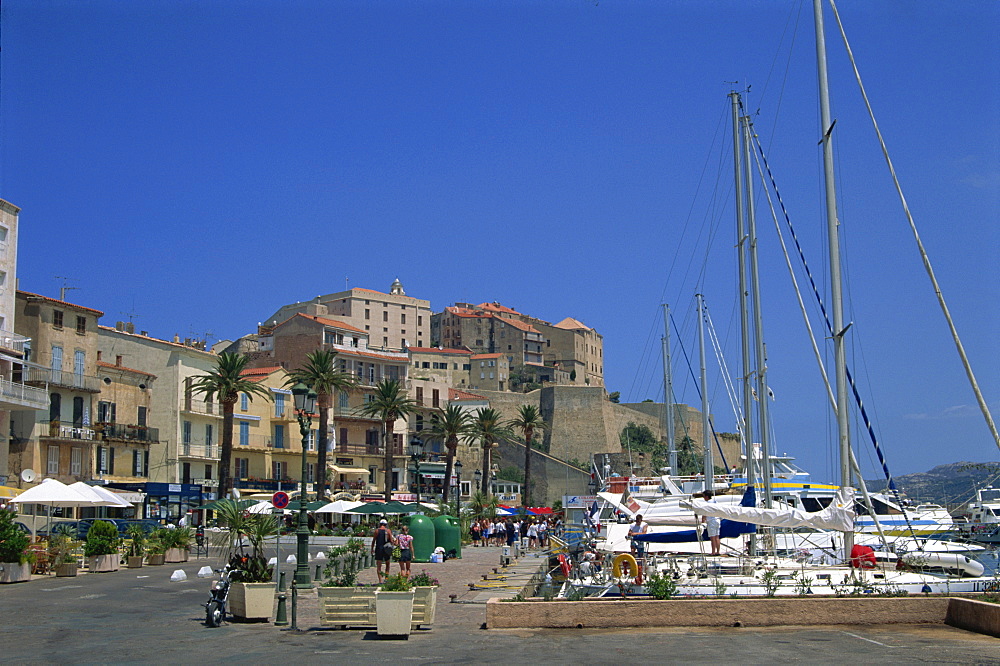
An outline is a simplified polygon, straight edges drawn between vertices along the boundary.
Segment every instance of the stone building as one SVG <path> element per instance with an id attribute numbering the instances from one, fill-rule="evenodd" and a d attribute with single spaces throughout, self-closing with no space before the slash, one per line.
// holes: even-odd
<path id="1" fill-rule="evenodd" d="M 468 387 L 470 374 L 472 368 L 470 359 L 472 352 L 466 349 L 411 347 L 408 349 L 411 363 L 409 373 L 411 378 L 441 382 L 451 387 L 460 388 Z"/>
<path id="2" fill-rule="evenodd" d="M 508 385 L 510 373 L 509 357 L 500 353 L 471 354 L 470 360 L 471 368 L 470 367 L 468 386 L 471 390 L 481 390 L 504 391 Z"/>
<path id="3" fill-rule="evenodd" d="M 97 350 L 97 374 L 101 390 L 97 397 L 97 407 L 94 428 L 97 434 L 96 469 L 102 480 L 115 483 L 143 483 L 149 479 L 150 449 L 159 445 L 159 430 L 150 425 L 152 398 L 156 376 L 149 372 L 123 366 L 123 355 L 117 355 L 113 364 L 102 360 L 102 352 Z"/>

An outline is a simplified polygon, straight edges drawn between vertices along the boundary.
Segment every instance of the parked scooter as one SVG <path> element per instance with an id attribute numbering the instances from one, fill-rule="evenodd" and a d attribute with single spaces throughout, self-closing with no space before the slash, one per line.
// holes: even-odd
<path id="1" fill-rule="evenodd" d="M 220 579 L 212 582 L 210 601 L 205 604 L 206 612 L 206 625 L 210 627 L 219 627 L 225 619 L 227 611 L 227 604 L 231 583 L 231 578 L 240 572 L 238 568 L 233 568 L 230 562 L 222 569 L 215 570 L 220 574 Z"/>

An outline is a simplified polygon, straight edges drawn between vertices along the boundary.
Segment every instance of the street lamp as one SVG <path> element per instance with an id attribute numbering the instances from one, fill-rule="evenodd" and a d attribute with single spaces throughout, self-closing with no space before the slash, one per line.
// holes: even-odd
<path id="1" fill-rule="evenodd" d="M 460 460 L 456 460 L 453 465 L 456 475 L 457 482 L 455 491 L 456 505 L 456 517 L 460 516 L 460 512 L 461 474 L 463 465 Z"/>
<path id="2" fill-rule="evenodd" d="M 414 467 L 416 483 L 416 502 L 420 504 L 420 462 L 423 456 L 424 446 L 424 442 L 415 434 L 409 443 L 411 457 Z"/>
<path id="3" fill-rule="evenodd" d="M 295 584 L 299 589 L 312 587 L 308 564 L 308 544 L 309 536 L 306 495 L 307 461 L 307 442 L 311 429 L 311 415 L 315 409 L 317 393 L 304 383 L 300 382 L 292 387 L 291 391 L 294 397 L 294 402 L 302 440 L 300 493 L 299 494 L 299 509 L 297 534 L 297 561 L 294 577 Z"/>

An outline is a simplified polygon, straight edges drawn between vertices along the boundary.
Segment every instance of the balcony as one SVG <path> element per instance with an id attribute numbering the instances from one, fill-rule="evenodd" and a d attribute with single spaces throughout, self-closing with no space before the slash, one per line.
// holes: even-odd
<path id="1" fill-rule="evenodd" d="M 2 329 L 0 329 L 0 348 L 16 352 L 23 355 L 26 343 L 30 342 L 30 338 Z"/>
<path id="2" fill-rule="evenodd" d="M 38 388 L 0 378 L 0 408 L 13 410 L 30 409 L 42 410 L 49 408 L 49 398 L 48 391 L 43 388 Z"/>
<path id="3" fill-rule="evenodd" d="M 50 421 L 48 427 L 48 433 L 41 436 L 54 439 L 75 440 L 84 440 L 93 441 L 97 439 L 97 432 L 91 427 L 71 422 L 57 421 Z"/>
<path id="4" fill-rule="evenodd" d="M 221 417 L 223 413 L 222 403 L 212 402 L 190 398 L 185 398 L 181 407 L 181 411 L 205 415 L 217 416 Z"/>
<path id="5" fill-rule="evenodd" d="M 338 404 L 331 406 L 331 416 L 335 418 L 344 418 L 361 420 L 379 423 L 379 418 L 362 414 L 360 407 L 343 407 Z"/>
<path id="6" fill-rule="evenodd" d="M 95 393 L 101 392 L 100 381 L 97 377 L 73 372 L 44 368 L 37 366 L 25 364 L 22 371 L 24 383 L 28 384 L 43 385 L 48 384 L 52 386 L 61 387 Z"/>
<path id="7" fill-rule="evenodd" d="M 155 443 L 159 441 L 158 436 L 158 428 L 153 428 L 144 426 L 107 423 L 108 424 L 99 424 L 94 428 L 100 432 L 102 439 L 107 440 L 117 440 L 129 442 L 150 443 Z"/>
<path id="8" fill-rule="evenodd" d="M 282 479 L 261 478 L 249 477 L 247 478 L 238 478 L 233 480 L 234 486 L 241 490 L 254 490 L 270 492 L 275 492 L 281 490 L 286 492 L 291 491 L 297 491 L 299 488 L 299 481 L 287 477 Z M 313 482 L 307 484 L 307 493 L 313 490 Z"/>
<path id="9" fill-rule="evenodd" d="M 219 456 L 219 446 L 214 444 L 196 443 L 182 443 L 180 446 L 180 456 L 184 457 L 217 460 Z"/>
<path id="10" fill-rule="evenodd" d="M 364 444 L 338 443 L 336 450 L 337 455 L 357 455 L 384 456 L 384 449 L 381 445 L 373 444 L 374 445 Z M 400 444 L 393 446 L 393 456 L 403 456 L 403 446 Z"/>

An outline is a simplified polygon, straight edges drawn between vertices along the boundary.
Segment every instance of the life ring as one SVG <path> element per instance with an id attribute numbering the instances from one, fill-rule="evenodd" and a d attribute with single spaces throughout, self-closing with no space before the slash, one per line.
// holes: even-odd
<path id="1" fill-rule="evenodd" d="M 561 553 L 558 557 L 559 565 L 563 575 L 568 578 L 571 572 L 571 568 L 570 564 L 566 555 Z"/>
<path id="2" fill-rule="evenodd" d="M 638 577 L 642 575 L 635 557 L 628 553 L 621 553 L 615 557 L 612 564 L 612 568 L 615 578 L 620 578 L 624 576 L 623 565 L 627 565 L 629 578 L 633 576 Z"/>

